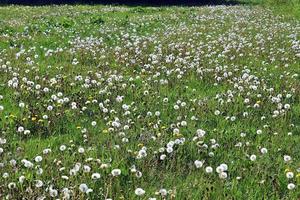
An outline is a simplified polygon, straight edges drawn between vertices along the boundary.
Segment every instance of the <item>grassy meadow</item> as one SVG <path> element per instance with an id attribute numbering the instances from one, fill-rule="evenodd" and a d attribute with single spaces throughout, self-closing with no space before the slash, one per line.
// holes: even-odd
<path id="1" fill-rule="evenodd" d="M 284 15 L 287 17 L 300 19 L 300 0 L 237 0 L 238 2 L 245 3 L 249 5 L 258 5 L 262 6 L 266 8 L 271 8 L 276 15 Z"/>
<path id="2" fill-rule="evenodd" d="M 0 6 L 0 199 L 86 199 L 125 200 L 144 199 L 148 200 L 241 199 L 300 199 L 300 19 L 287 13 L 276 14 L 271 7 L 242 5 L 235 6 L 195 7 L 141 7 L 76 5 L 72 6 Z"/>

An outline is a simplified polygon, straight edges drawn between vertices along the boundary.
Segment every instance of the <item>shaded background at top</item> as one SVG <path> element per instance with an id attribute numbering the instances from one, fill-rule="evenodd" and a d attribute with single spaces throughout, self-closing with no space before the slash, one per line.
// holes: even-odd
<path id="1" fill-rule="evenodd" d="M 139 6 L 170 6 L 174 5 L 183 6 L 194 6 L 209 5 L 232 4 L 236 4 L 236 0 L 0 0 L 0 4 L 9 4 L 30 5 L 41 5 L 62 4 L 93 4 L 118 5 Z"/>

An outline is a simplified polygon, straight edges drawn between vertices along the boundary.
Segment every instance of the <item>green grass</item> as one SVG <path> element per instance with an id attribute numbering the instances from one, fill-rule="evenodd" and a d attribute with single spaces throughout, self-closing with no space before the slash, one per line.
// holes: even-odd
<path id="1" fill-rule="evenodd" d="M 0 7 L 0 199 L 47 199 L 68 198 L 63 188 L 68 188 L 70 199 L 172 199 L 300 199 L 300 109 L 299 20 L 295 11 L 289 11 L 290 4 L 281 4 L 277 7 L 270 3 L 259 6 L 250 5 L 206 7 L 119 7 L 78 5 L 74 6 L 49 6 L 33 7 L 11 6 Z M 216 168 L 223 163 L 227 164 L 226 177 L 220 178 Z M 94 191 L 88 194 L 80 191 L 79 186 L 84 183 Z M 140 159 L 136 156 L 146 146 L 147 156 Z M 121 169 L 121 175 L 116 177 L 111 175 L 112 169 Z M 135 194 L 136 188 L 143 188 L 145 194 L 139 197 Z M 101 173 L 101 179 L 91 180 L 92 173 Z M 78 162 L 81 166 L 74 176 L 71 171 Z M 204 161 L 203 167 L 195 168 L 195 160 Z M 165 150 L 175 141 L 183 144 L 174 144 L 172 153 Z M 24 167 L 25 160 L 32 162 L 34 167 Z M 207 132 L 203 137 L 198 136 L 199 128 Z M 42 188 L 35 187 L 38 180 L 44 181 Z M 291 156 L 292 161 L 284 162 L 285 155 Z M 295 184 L 295 189 L 288 189 L 288 183 Z M 206 168 L 211 166 L 214 173 L 207 173 Z M 30 133 L 18 132 L 21 126 Z M 160 194 L 162 188 L 167 191 L 166 197 Z M 292 172 L 294 177 L 287 179 L 287 172 Z M 34 161 L 37 156 L 42 156 L 42 162 Z M 256 155 L 256 161 L 250 161 L 250 155 Z M 269 151 L 265 155 L 261 152 L 264 147 Z M 63 144 L 67 147 L 65 151 L 59 150 Z M 26 177 L 23 183 L 18 180 L 22 176 Z M 45 149 L 52 149 L 49 154 L 44 153 Z M 84 170 L 83 166 L 89 166 L 91 170 Z M 84 153 L 78 151 L 82 146 Z M 43 174 L 36 173 L 42 169 Z"/>
<path id="2" fill-rule="evenodd" d="M 300 1 L 298 0 L 238 0 L 243 3 L 258 5 L 261 5 L 267 8 L 271 8 L 276 14 L 284 15 L 288 17 L 300 19 Z"/>

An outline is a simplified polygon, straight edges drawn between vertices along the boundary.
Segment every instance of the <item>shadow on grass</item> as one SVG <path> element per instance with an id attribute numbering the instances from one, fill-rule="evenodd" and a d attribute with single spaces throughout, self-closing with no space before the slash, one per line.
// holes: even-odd
<path id="1" fill-rule="evenodd" d="M 156 7 L 163 6 L 199 6 L 212 5 L 210 6 L 217 5 L 234 5 L 241 4 L 241 3 L 235 0 L 0 0 L 0 5 L 10 5 L 14 4 L 19 5 L 28 5 L 32 6 L 45 5 L 59 5 L 68 4 L 72 5 L 76 4 L 80 4 L 95 5 L 99 4 L 106 5 L 114 5 L 137 6 L 152 6 Z"/>

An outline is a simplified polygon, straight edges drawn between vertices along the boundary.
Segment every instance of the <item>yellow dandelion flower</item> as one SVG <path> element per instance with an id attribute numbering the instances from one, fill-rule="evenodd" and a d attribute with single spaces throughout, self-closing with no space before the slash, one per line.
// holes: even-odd
<path id="1" fill-rule="evenodd" d="M 106 133 L 108 133 L 108 131 L 109 130 L 105 129 L 101 132 Z"/>
<path id="2" fill-rule="evenodd" d="M 291 171 L 288 167 L 287 169 L 286 167 L 285 172 L 290 172 Z"/>
<path id="3" fill-rule="evenodd" d="M 140 144 L 139 142 L 138 147 L 143 147 L 144 146 L 141 142 Z"/>
<path id="4" fill-rule="evenodd" d="M 181 137 L 183 135 L 180 133 L 174 133 L 173 136 L 177 137 Z"/>

